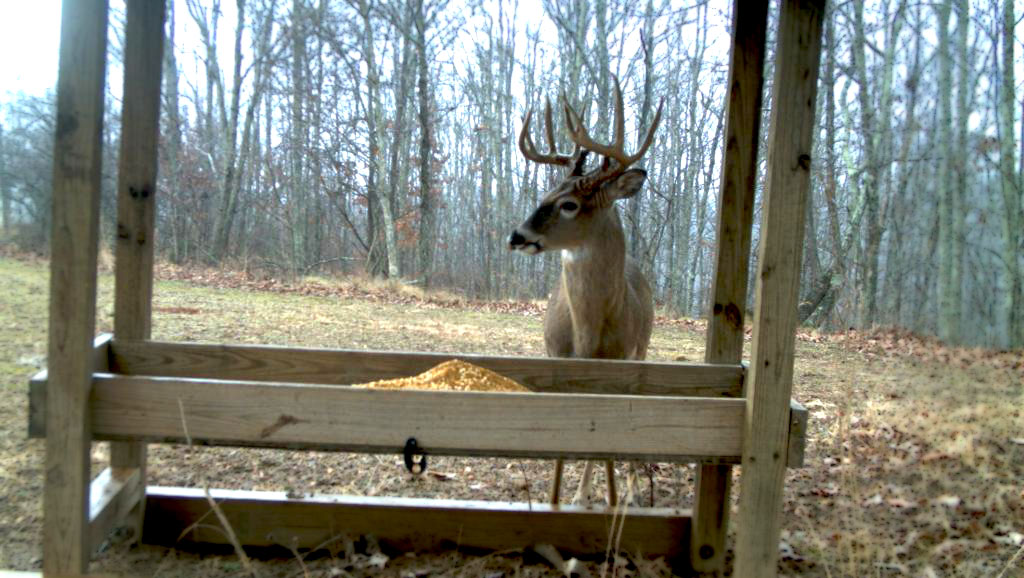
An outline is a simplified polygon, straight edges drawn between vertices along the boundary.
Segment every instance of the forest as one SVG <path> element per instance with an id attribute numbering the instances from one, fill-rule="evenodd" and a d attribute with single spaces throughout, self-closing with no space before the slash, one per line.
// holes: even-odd
<path id="1" fill-rule="evenodd" d="M 642 264 L 664 311 L 688 318 L 706 316 L 713 264 L 726 104 L 731 3 L 702 0 L 390 0 L 179 0 L 169 2 L 164 54 L 157 226 L 159 258 L 178 264 L 241 270 L 265 276 L 362 275 L 459 292 L 476 299 L 544 299 L 559 271 L 558 255 L 529 258 L 507 251 L 507 235 L 563 176 L 561 169 L 529 162 L 518 152 L 517 137 L 526 113 L 565 98 L 600 141 L 610 138 L 615 78 L 621 82 L 629 142 L 638 147 L 663 100 L 662 122 L 642 163 L 648 174 L 647 187 L 620 206 L 630 254 Z M 799 315 L 802 323 L 829 331 L 892 325 L 958 344 L 1004 349 L 1024 347 L 1024 127 L 1021 123 L 1019 9 L 1012 0 L 938 0 L 933 3 L 875 0 L 830 2 L 825 24 Z M 0 111 L 1 245 L 46 254 L 49 234 L 55 95 L 26 93 L 5 85 L 10 96 Z M 103 240 L 110 246 L 116 233 L 115 192 L 119 130 L 124 11 L 115 4 L 110 25 L 102 218 Z M 762 142 L 771 105 L 774 38 L 769 30 Z M 554 115 L 559 149 L 570 149 L 561 114 Z"/>

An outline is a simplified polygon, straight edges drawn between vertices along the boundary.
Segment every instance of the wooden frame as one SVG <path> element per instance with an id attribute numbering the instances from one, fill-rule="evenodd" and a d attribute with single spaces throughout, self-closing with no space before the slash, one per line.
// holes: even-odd
<path id="1" fill-rule="evenodd" d="M 430 551 L 442 548 L 501 550 L 512 544 L 550 544 L 570 555 L 589 556 L 606 551 L 613 522 L 606 509 L 561 505 L 456 500 L 330 496 L 289 497 L 283 492 L 212 490 L 212 495 L 242 544 L 258 547 L 322 548 L 345 537 L 352 539 L 371 533 L 381 544 L 405 551 Z M 172 546 L 184 544 L 228 544 L 225 534 L 207 525 L 191 528 L 194 521 L 210 513 L 209 504 L 202 490 L 152 487 L 148 490 L 147 542 Z M 622 552 L 664 555 L 674 559 L 683 554 L 689 531 L 689 511 L 666 508 L 645 508 L 627 513 L 620 545 Z"/>
<path id="2" fill-rule="evenodd" d="M 739 463 L 744 400 L 728 396 L 743 379 L 743 366 L 696 364 L 650 364 L 623 361 L 581 360 L 566 364 L 554 359 L 457 355 L 492 370 L 504 370 L 543 394 L 384 390 L 372 390 L 339 386 L 393 374 L 405 376 L 448 359 L 453 355 L 192 344 L 115 340 L 103 335 L 95 341 L 90 416 L 93 440 L 129 441 L 387 453 L 400 452 L 408 437 L 416 437 L 423 450 L 436 455 L 665 461 L 728 464 Z M 30 381 L 29 436 L 45 437 L 47 376 L 44 370 Z M 788 450 L 790 467 L 802 466 L 804 409 L 797 404 L 791 408 L 792 442 Z M 570 393 L 586 387 L 604 394 Z"/>
<path id="3" fill-rule="evenodd" d="M 164 0 L 128 0 L 122 147 L 118 185 L 118 222 L 114 338 L 94 338 L 100 142 L 106 45 L 106 0 L 64 0 L 54 175 L 49 368 L 30 381 L 30 435 L 47 438 L 44 508 L 44 572 L 52 574 L 85 573 L 90 553 L 114 526 L 127 524 L 142 530 L 144 539 L 167 543 L 209 512 L 207 497 L 193 489 L 146 487 L 146 441 L 395 453 L 413 435 L 430 454 L 690 461 L 700 463 L 694 512 L 643 508 L 628 511 L 622 543 L 625 551 L 672 557 L 680 568 L 716 575 L 723 572 L 732 463 L 743 463 L 735 575 L 774 575 L 784 471 L 802 463 L 807 411 L 790 400 L 797 289 L 824 0 L 781 0 L 775 85 L 788 88 L 774 99 L 762 227 L 751 371 L 741 364 L 768 2 L 735 0 L 729 100 L 718 234 L 718 253 L 705 363 L 691 364 L 344 351 L 152 342 L 150 336 L 157 141 Z M 400 548 L 428 549 L 453 543 L 463 547 L 493 549 L 549 543 L 572 554 L 604 554 L 614 513 L 606 508 L 324 496 L 296 498 L 275 493 L 212 491 L 244 545 L 316 547 L 340 535 L 370 533 Z M 517 379 L 535 394 L 364 390 L 343 385 L 414 374 L 452 357 L 459 357 Z M 89 482 L 89 450 L 92 440 L 111 440 L 111 467 Z M 194 529 L 185 540 L 222 544 L 222 535 Z"/>

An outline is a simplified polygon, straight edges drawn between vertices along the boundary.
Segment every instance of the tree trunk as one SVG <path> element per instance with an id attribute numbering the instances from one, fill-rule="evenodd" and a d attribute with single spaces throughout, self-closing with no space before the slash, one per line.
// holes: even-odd
<path id="1" fill-rule="evenodd" d="M 1004 207 L 1002 223 L 1002 258 L 1004 266 L 1003 285 L 1000 296 L 999 313 L 1006 324 L 1006 345 L 1011 348 L 1024 348 L 1024 278 L 1020 263 L 1021 238 L 1024 219 L 1022 212 L 1022 195 L 1019 175 L 1015 173 L 1015 101 L 1014 46 L 1015 42 L 1014 31 L 1015 22 L 1014 11 L 1014 0 L 1004 0 L 1001 27 L 1002 80 L 999 87 L 998 119 L 1000 151 L 1000 182 Z"/>
<path id="2" fill-rule="evenodd" d="M 373 33 L 373 27 L 370 16 L 371 8 L 367 0 L 358 0 L 358 9 L 363 25 L 363 55 L 367 68 L 367 91 L 366 108 L 368 139 L 367 195 L 369 200 L 369 222 L 371 226 L 367 236 L 370 243 L 370 253 L 368 257 L 368 267 L 371 275 L 390 274 L 396 266 L 391 264 L 391 257 L 396 251 L 392 218 L 389 203 L 381 191 L 380 182 L 380 153 L 379 132 L 380 106 L 379 79 L 375 56 Z"/>
<path id="3" fill-rule="evenodd" d="M 405 150 L 407 128 L 406 111 L 410 88 L 409 73 L 413 56 L 411 51 L 412 41 L 403 35 L 400 39 L 402 50 L 395 49 L 393 75 L 398 75 L 397 86 L 394 96 L 395 110 L 392 134 L 391 153 L 389 172 L 389 192 L 386 201 L 387 209 L 381 211 L 385 221 L 392 221 L 386 232 L 391 237 L 387 240 L 389 275 L 392 279 L 401 276 L 401 254 L 397 240 L 397 222 L 399 194 L 407 188 L 406 173 L 406 155 L 401 153 Z"/>
<path id="4" fill-rule="evenodd" d="M 9 180 L 6 164 L 6 155 L 4 147 L 4 136 L 3 125 L 0 123 L 0 201 L 2 220 L 0 223 L 0 230 L 7 233 L 12 225 L 11 220 L 11 197 Z"/>
<path id="5" fill-rule="evenodd" d="M 948 343 L 956 342 L 958 335 L 959 318 L 958 304 L 954 297 L 960 293 L 953 288 L 960 282 L 954 276 L 955 242 L 953 227 L 954 217 L 954 182 L 952 115 L 952 53 L 948 30 L 951 10 L 951 0 L 943 0 L 937 8 L 938 16 L 938 62 L 939 68 L 938 87 L 939 110 L 938 133 L 938 150 L 941 158 L 936 183 L 939 194 L 939 279 L 938 292 L 939 298 L 938 321 L 939 338 Z"/>
<path id="6" fill-rule="evenodd" d="M 954 330 L 953 340 L 959 342 L 963 340 L 965 332 L 961 325 L 963 321 L 963 285 L 965 261 L 964 256 L 966 243 L 965 232 L 968 191 L 968 158 L 970 154 L 967 143 L 969 114 L 968 101 L 972 64 L 968 57 L 969 6 L 967 0 L 957 0 L 956 6 L 957 20 L 955 51 L 956 71 L 956 111 L 955 142 L 949 170 L 952 172 L 951 210 L 952 226 L 951 231 L 952 253 L 952 263 L 950 292 L 949 299 L 954 308 L 952 315 Z"/>
<path id="7" fill-rule="evenodd" d="M 434 180 L 432 162 L 432 138 L 433 131 L 430 107 L 431 103 L 429 92 L 429 59 L 426 32 L 427 27 L 424 0 L 415 0 L 415 20 L 416 42 L 418 50 L 418 94 L 420 139 L 419 144 L 420 227 L 418 243 L 419 268 L 424 287 L 430 287 L 435 245 L 437 240 L 435 199 L 433 190 Z"/>

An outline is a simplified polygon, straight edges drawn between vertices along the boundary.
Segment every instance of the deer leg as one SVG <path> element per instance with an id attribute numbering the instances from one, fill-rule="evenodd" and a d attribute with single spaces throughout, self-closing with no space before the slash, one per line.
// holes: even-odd
<path id="1" fill-rule="evenodd" d="M 560 495 L 560 488 L 562 480 L 562 476 L 564 467 L 564 460 L 561 458 L 557 458 L 555 464 L 555 469 L 550 496 L 550 504 L 558 504 Z"/>
<path id="2" fill-rule="evenodd" d="M 605 463 L 606 474 L 608 490 L 608 502 L 611 507 L 616 507 L 618 503 L 618 499 L 615 481 L 615 471 L 614 462 L 608 459 Z M 628 485 L 627 487 L 627 493 L 628 491 Z"/>

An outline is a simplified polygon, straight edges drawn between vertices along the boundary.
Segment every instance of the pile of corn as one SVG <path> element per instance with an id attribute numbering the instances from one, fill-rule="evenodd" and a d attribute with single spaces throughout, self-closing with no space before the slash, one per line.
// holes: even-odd
<path id="1" fill-rule="evenodd" d="M 530 390 L 515 381 L 489 370 L 464 361 L 454 359 L 442 363 L 419 375 L 406 378 L 399 378 L 354 385 L 353 387 L 384 389 L 405 389 L 502 392 L 525 392 Z"/>

